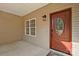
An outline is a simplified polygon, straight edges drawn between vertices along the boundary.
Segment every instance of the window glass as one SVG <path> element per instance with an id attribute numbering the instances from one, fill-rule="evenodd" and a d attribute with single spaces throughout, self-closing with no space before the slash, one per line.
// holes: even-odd
<path id="1" fill-rule="evenodd" d="M 31 28 L 31 35 L 35 35 L 35 28 Z"/>
<path id="2" fill-rule="evenodd" d="M 25 29 L 26 30 L 25 33 L 26 31 L 25 36 L 26 34 L 35 36 L 36 34 L 35 30 L 36 32 L 36 28 L 35 24 L 36 26 L 35 19 L 29 19 L 31 20 L 26 20 L 25 26 L 26 24 Z M 29 25 L 30 25 L 30 26 L 29 27 Z"/>
<path id="3" fill-rule="evenodd" d="M 64 29 L 64 23 L 63 19 L 58 17 L 57 19 L 56 17 L 56 31 L 58 35 L 61 35 L 63 33 Z"/>

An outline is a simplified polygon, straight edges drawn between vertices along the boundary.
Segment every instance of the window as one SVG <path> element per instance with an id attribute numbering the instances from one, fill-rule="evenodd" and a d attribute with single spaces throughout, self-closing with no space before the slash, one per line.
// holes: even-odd
<path id="1" fill-rule="evenodd" d="M 36 20 L 37 19 L 33 18 L 29 20 L 26 20 L 25 23 L 25 35 L 35 36 L 36 34 Z"/>
<path id="2" fill-rule="evenodd" d="M 56 31 L 59 36 L 63 33 L 64 29 L 64 22 L 62 18 L 58 17 L 56 19 Z"/>

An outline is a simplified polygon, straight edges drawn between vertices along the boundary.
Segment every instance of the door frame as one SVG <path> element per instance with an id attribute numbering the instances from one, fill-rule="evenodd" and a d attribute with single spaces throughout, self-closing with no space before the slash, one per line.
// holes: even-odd
<path id="1" fill-rule="evenodd" d="M 71 20 L 70 24 L 71 28 L 70 29 L 71 33 L 70 31 L 70 40 L 72 43 L 72 8 L 67 8 L 65 9 L 51 13 L 50 14 L 50 24 L 49 28 L 50 26 L 49 31 L 50 38 L 50 42 L 49 46 L 50 44 L 49 48 L 57 51 L 62 52 L 53 48 L 51 48 L 52 40 L 52 35 L 51 30 L 52 32 L 51 28 L 52 30 L 51 24 L 52 26 L 52 15 L 57 14 L 55 13 L 60 13 L 66 11 L 70 11 L 70 22 Z M 63 53 L 68 54 L 64 52 L 63 52 Z"/>

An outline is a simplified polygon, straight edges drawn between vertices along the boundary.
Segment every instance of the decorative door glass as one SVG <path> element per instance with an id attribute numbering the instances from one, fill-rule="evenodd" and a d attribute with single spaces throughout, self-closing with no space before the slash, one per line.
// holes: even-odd
<path id="1" fill-rule="evenodd" d="M 60 37 L 63 32 L 64 30 L 64 22 L 62 18 L 58 17 L 56 19 L 56 32 Z"/>

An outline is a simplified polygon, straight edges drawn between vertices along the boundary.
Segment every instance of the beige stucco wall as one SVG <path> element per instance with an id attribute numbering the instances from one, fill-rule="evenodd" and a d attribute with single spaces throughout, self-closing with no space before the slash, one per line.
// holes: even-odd
<path id="1" fill-rule="evenodd" d="M 72 34 L 73 48 L 73 54 L 75 55 L 79 55 L 78 50 L 79 52 L 79 44 L 74 44 L 79 42 L 79 4 L 48 4 L 48 5 L 35 11 L 30 13 L 30 14 L 23 16 L 24 20 L 27 20 L 31 18 L 36 18 L 36 37 L 26 36 L 25 35 L 25 40 L 32 43 L 44 48 L 49 49 L 50 38 L 49 33 L 49 29 L 50 23 L 49 25 L 50 21 L 50 17 L 49 14 L 54 12 L 62 10 L 68 8 L 72 8 Z M 46 13 L 47 17 L 46 21 L 44 21 L 42 20 L 42 16 L 45 15 Z"/>
<path id="2" fill-rule="evenodd" d="M 23 36 L 23 20 L 21 20 L 21 17 L 11 14 L 1 11 L 0 12 L 0 44 L 8 43 L 13 42 L 19 40 L 21 40 Z"/>

